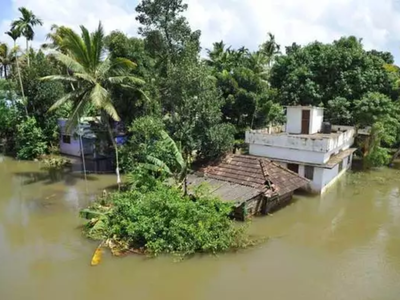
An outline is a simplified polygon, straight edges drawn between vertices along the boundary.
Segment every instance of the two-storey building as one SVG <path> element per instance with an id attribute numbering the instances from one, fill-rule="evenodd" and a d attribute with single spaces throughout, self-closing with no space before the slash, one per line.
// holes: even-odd
<path id="1" fill-rule="evenodd" d="M 333 125 L 323 122 L 323 109 L 318 107 L 295 106 L 291 106 L 287 108 L 287 121 L 285 126 L 274 128 L 269 128 L 258 130 L 253 130 L 246 132 L 246 141 L 249 145 L 249 153 L 253 155 L 266 157 L 273 161 L 277 162 L 311 181 L 309 188 L 311 192 L 322 193 L 352 166 L 352 155 L 355 149 L 351 148 L 354 142 L 355 131 L 354 127 L 346 126 Z"/>

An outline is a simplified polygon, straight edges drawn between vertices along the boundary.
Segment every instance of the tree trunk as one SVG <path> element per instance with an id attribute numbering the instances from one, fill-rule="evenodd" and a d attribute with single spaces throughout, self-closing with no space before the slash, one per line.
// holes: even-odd
<path id="1" fill-rule="evenodd" d="M 120 190 L 121 180 L 120 176 L 119 161 L 119 157 L 117 144 L 114 139 L 111 126 L 110 125 L 108 118 L 105 115 L 105 119 L 107 126 L 107 127 L 111 141 L 113 145 L 115 153 L 116 165 L 116 170 L 117 180 L 118 190 Z"/>
<path id="2" fill-rule="evenodd" d="M 392 158 L 389 165 L 391 166 L 400 154 L 400 147 L 394 154 L 392 157 Z"/>
<path id="3" fill-rule="evenodd" d="M 17 67 L 17 71 L 20 85 L 22 97 L 23 97 L 24 104 L 25 110 L 26 115 L 29 116 L 27 108 L 27 102 L 25 105 L 25 97 L 23 85 L 20 71 L 19 64 L 16 52 L 15 54 L 15 58 Z M 14 40 L 14 50 L 16 46 L 16 43 Z"/>
<path id="4" fill-rule="evenodd" d="M 29 51 L 29 42 L 27 38 L 26 41 L 26 49 L 27 61 L 28 67 L 30 66 L 30 62 Z"/>

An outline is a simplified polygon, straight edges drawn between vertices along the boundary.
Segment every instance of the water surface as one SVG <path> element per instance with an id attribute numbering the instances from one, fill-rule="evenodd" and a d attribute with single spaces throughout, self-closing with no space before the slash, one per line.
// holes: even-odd
<path id="1" fill-rule="evenodd" d="M 293 204 L 269 217 L 255 219 L 249 229 L 254 236 L 272 236 L 270 241 L 256 248 L 233 254 L 227 254 L 216 257 L 203 256 L 176 263 L 170 257 L 153 259 L 131 256 L 124 258 L 113 258 L 108 253 L 98 267 L 89 266 L 92 254 L 97 244 L 82 237 L 79 227 L 82 223 L 78 216 L 79 209 L 84 207 L 107 187 L 116 183 L 113 175 L 89 176 L 86 182 L 77 174 L 69 174 L 59 179 L 51 178 L 45 172 L 41 172 L 37 163 L 27 162 L 18 162 L 0 157 L 0 299 L 9 300 L 37 299 L 44 300 L 84 299 L 88 300 L 117 299 L 165 300 L 188 299 L 276 299 L 280 300 L 305 299 L 310 300 L 335 299 L 364 300 L 368 299 L 395 300 L 400 299 L 400 170 L 384 169 L 364 174 L 360 173 L 349 174 L 341 180 L 322 197 L 297 196 Z"/>

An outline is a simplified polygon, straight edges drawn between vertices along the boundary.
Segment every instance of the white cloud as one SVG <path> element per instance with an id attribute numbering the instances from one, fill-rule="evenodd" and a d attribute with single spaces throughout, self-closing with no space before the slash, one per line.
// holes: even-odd
<path id="1" fill-rule="evenodd" d="M 283 45 L 288 45 L 294 42 L 303 44 L 316 40 L 324 42 L 329 42 L 343 35 L 355 35 L 363 38 L 364 44 L 367 48 L 375 48 L 381 50 L 392 51 L 400 60 L 400 54 L 396 48 L 400 48 L 400 0 L 284 0 L 187 0 L 189 7 L 187 15 L 193 29 L 200 29 L 202 33 L 202 46 L 209 49 L 214 41 L 224 40 L 226 44 L 230 44 L 235 47 L 246 46 L 254 50 L 265 39 L 268 31 L 275 34 L 277 41 Z M 53 23 L 76 27 L 81 24 L 93 29 L 101 19 L 107 31 L 118 29 L 129 34 L 136 35 L 138 25 L 135 20 L 135 7 L 138 1 L 128 0 L 99 0 L 95 2 L 86 0 L 12 0 L 14 19 L 18 14 L 17 7 L 25 6 L 32 10 L 45 21 L 45 26 L 37 30 L 37 44 L 43 42 L 44 37 Z M 8 28 L 10 20 L 3 20 L 0 24 L 0 33 L 4 32 Z M 5 39 L 0 35 L 0 41 Z"/>

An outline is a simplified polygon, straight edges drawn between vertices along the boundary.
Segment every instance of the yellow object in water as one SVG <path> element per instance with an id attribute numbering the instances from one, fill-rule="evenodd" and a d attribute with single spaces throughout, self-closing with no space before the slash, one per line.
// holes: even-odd
<path id="1" fill-rule="evenodd" d="M 94 253 L 91 261 L 91 265 L 94 266 L 98 265 L 101 261 L 102 255 L 103 252 L 101 248 L 102 247 L 102 243 L 99 247 L 98 246 Z"/>

